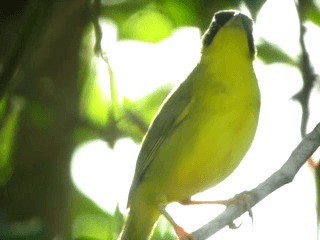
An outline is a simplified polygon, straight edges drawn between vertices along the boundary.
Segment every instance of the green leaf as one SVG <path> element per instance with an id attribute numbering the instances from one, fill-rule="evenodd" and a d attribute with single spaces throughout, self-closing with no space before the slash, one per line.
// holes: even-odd
<path id="1" fill-rule="evenodd" d="M 160 1 L 149 1 L 146 0 L 142 1 L 123 1 L 117 4 L 109 5 L 105 5 L 102 12 L 103 16 L 114 21 L 117 26 L 118 26 L 119 38 L 123 40 L 123 38 L 155 43 L 160 41 L 165 38 L 171 35 L 173 30 L 175 29 L 174 23 L 163 7 L 161 5 Z"/>
<path id="2" fill-rule="evenodd" d="M 161 239 L 172 240 L 176 240 L 177 238 L 173 232 L 172 230 L 172 226 L 162 215 L 159 220 L 151 238 L 151 240 L 157 240 Z"/>
<path id="3" fill-rule="evenodd" d="M 94 202 L 86 196 L 76 189 L 75 189 L 72 194 L 72 208 L 71 210 L 73 219 L 74 219 L 79 216 L 87 214 L 90 214 L 107 215 L 105 216 L 110 215 L 103 210 Z"/>
<path id="4" fill-rule="evenodd" d="M 117 26 L 121 26 L 128 18 L 138 11 L 146 7 L 151 1 L 152 0 L 136 0 L 134 1 L 120 0 L 116 3 L 112 4 L 107 4 L 111 2 L 109 0 L 105 0 L 107 1 L 102 1 L 102 10 L 101 12 L 104 17 L 112 20 Z M 111 1 L 115 2 L 118 0 L 113 0 Z"/>
<path id="5" fill-rule="evenodd" d="M 161 3 L 162 6 L 164 11 L 168 14 L 174 23 L 176 27 L 187 26 L 195 26 L 199 23 L 200 11 L 200 5 L 198 1 L 189 0 L 179 1 L 166 0 L 162 0 Z"/>
<path id="6" fill-rule="evenodd" d="M 177 27 L 191 25 L 195 26 L 199 19 L 199 5 L 197 1 L 188 0 L 182 1 L 163 0 L 151 1 L 143 0 L 145 1 L 124 1 L 111 5 L 106 5 L 103 10 L 103 16 L 114 21 L 118 28 L 120 39 L 126 38 L 127 39 L 131 39 L 154 43 L 158 42 L 171 35 L 172 33 Z"/>
<path id="7" fill-rule="evenodd" d="M 239 9 L 241 5 L 242 1 L 237 0 L 219 1 L 212 1 L 174 0 L 176 1 L 168 0 L 139 0 L 132 1 L 111 0 L 107 1 L 103 1 L 103 11 L 102 9 L 103 16 L 113 21 L 118 26 L 119 36 L 120 39 L 124 38 L 150 42 L 158 42 L 171 35 L 171 33 L 180 27 L 189 26 L 195 26 L 203 30 L 207 28 L 215 12 L 224 9 Z M 254 16 L 258 11 L 266 0 L 258 0 L 254 1 L 247 0 L 247 5 Z"/>
<path id="8" fill-rule="evenodd" d="M 275 45 L 265 40 L 262 41 L 262 42 L 257 45 L 258 55 L 258 56 L 264 63 L 269 64 L 275 63 L 278 62 L 289 64 L 295 66 L 297 65 L 296 61 L 293 59 L 286 53 L 281 49 Z"/>
<path id="9" fill-rule="evenodd" d="M 305 13 L 305 17 L 307 21 L 308 20 L 320 27 L 320 11 L 319 6 L 318 8 L 312 0 L 312 3 L 310 5 L 306 5 Z"/>
<path id="10" fill-rule="evenodd" d="M 87 239 L 108 240 L 112 240 L 116 239 L 119 234 L 119 230 L 122 225 L 119 224 L 114 217 L 110 216 L 94 214 L 86 214 L 77 217 L 74 222 L 73 227 L 73 239 Z"/>
<path id="11" fill-rule="evenodd" d="M 0 236 L 2 240 L 33 240 L 44 239 L 44 225 L 39 219 L 35 218 L 32 218 L 34 219 L 23 221 L 17 222 L 13 222 L 9 224 L 1 224 L 0 227 Z"/>
<path id="12" fill-rule="evenodd" d="M 165 99 L 168 95 L 172 88 L 172 86 L 171 85 L 168 85 L 160 87 L 151 93 L 138 100 L 134 102 L 131 102 L 127 99 L 124 103 L 124 109 L 128 111 L 129 110 L 136 113 L 140 114 L 146 124 L 149 126 L 149 125 L 155 116 L 156 113 L 158 112 L 159 108 Z"/>
<path id="13" fill-rule="evenodd" d="M 101 136 L 100 129 L 90 127 L 90 126 L 83 126 L 76 128 L 74 135 L 74 143 L 77 145 L 79 145 L 92 140 L 101 138 Z"/>
<path id="14" fill-rule="evenodd" d="M 256 19 L 256 17 L 261 8 L 264 4 L 267 1 L 265 0 L 244 0 L 245 3 L 254 19 Z"/>
<path id="15" fill-rule="evenodd" d="M 320 5 L 318 0 L 300 0 L 297 5 L 298 13 L 303 23 L 308 20 L 319 26 L 320 26 Z"/>
<path id="16" fill-rule="evenodd" d="M 149 6 L 135 13 L 126 20 L 124 24 L 120 28 L 120 37 L 136 40 L 148 42 L 156 43 L 171 35 L 174 28 L 173 23 L 169 17 L 162 11 L 156 7 L 149 7 Z"/>
<path id="17" fill-rule="evenodd" d="M 73 225 L 73 238 L 76 239 L 106 239 L 104 240 L 111 239 L 109 240 L 114 239 L 113 237 L 113 233 L 109 232 L 108 223 L 110 222 L 110 218 L 106 216 L 102 215 L 94 214 L 85 214 L 87 215 L 82 215 L 77 217 L 74 222 Z"/>
<path id="18" fill-rule="evenodd" d="M 12 168 L 11 155 L 13 149 L 16 130 L 18 123 L 20 110 L 22 109 L 23 103 L 21 99 L 16 98 L 12 100 L 12 106 L 9 113 L 5 118 L 1 126 L 0 133 L 0 186 L 5 184 L 9 178 L 12 172 Z"/>
<path id="19" fill-rule="evenodd" d="M 118 209 L 112 214 L 110 214 L 104 211 L 95 203 L 84 195 L 78 191 L 74 191 L 72 202 L 73 234 L 73 239 L 78 240 L 82 239 L 83 240 L 111 240 L 116 239 L 120 232 L 125 219 Z"/>
<path id="20" fill-rule="evenodd" d="M 0 122 L 2 122 L 6 114 L 8 105 L 8 98 L 9 97 L 5 96 L 1 99 L 0 100 Z"/>
<path id="21" fill-rule="evenodd" d="M 105 126 L 108 121 L 109 117 L 108 111 L 109 105 L 109 103 L 103 93 L 101 87 L 98 82 L 96 77 L 92 76 L 91 78 L 87 79 L 87 83 L 83 90 L 83 92 L 81 98 L 81 103 L 82 111 L 81 111 L 84 117 L 85 118 L 95 125 L 99 127 L 101 127 Z"/>
<path id="22" fill-rule="evenodd" d="M 55 119 L 55 114 L 53 109 L 46 105 L 41 102 L 39 102 L 33 101 L 28 104 L 28 109 L 29 119 L 32 125 L 36 128 L 40 130 L 44 130 L 45 131 L 50 128 L 50 126 L 54 123 Z"/>
<path id="23" fill-rule="evenodd" d="M 164 86 L 159 88 L 150 94 L 134 102 L 132 102 L 127 99 L 124 102 L 124 113 L 123 120 L 119 123 L 119 127 L 129 136 L 131 136 L 134 140 L 139 142 L 145 134 L 151 122 L 155 116 L 164 100 L 171 90 L 171 86 Z"/>
<path id="24" fill-rule="evenodd" d="M 83 44 L 81 51 L 81 68 L 80 76 L 83 78 L 80 84 L 82 88 L 81 90 L 80 109 L 81 117 L 88 121 L 92 124 L 98 127 L 104 127 L 107 123 L 109 119 L 109 112 L 110 102 L 105 95 L 100 84 L 98 80 L 97 69 L 96 65 L 98 60 L 95 56 L 93 51 L 94 47 L 94 35 L 91 27 L 86 36 L 84 37 Z"/>

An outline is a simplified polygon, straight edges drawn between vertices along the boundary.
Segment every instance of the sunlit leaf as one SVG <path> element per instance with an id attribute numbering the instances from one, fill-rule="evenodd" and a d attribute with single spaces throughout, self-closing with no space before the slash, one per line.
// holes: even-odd
<path id="1" fill-rule="evenodd" d="M 119 36 L 121 38 L 133 39 L 150 42 L 157 42 L 171 35 L 173 31 L 180 27 L 189 26 L 196 26 L 203 30 L 207 28 L 215 12 L 224 9 L 239 9 L 240 5 L 242 1 L 237 0 L 219 1 L 206 1 L 178 0 L 174 1 L 170 0 L 157 0 L 159 1 L 143 0 L 137 1 L 113 0 L 112 3 L 105 3 L 103 9 L 103 16 L 113 21 L 118 26 Z M 262 0 L 257 0 L 257 4 L 251 6 L 258 8 Z"/>
<path id="2" fill-rule="evenodd" d="M 83 78 L 81 83 L 82 87 L 81 93 L 80 108 L 81 116 L 86 120 L 99 127 L 105 126 L 109 118 L 109 110 L 110 103 L 102 89 L 100 82 L 98 81 L 97 70 L 97 62 L 98 60 L 95 56 L 93 51 L 94 45 L 94 36 L 93 31 L 89 31 L 89 32 L 85 37 L 83 41 L 83 46 L 81 50 L 82 59 L 81 66 L 81 71 L 80 76 Z"/>
<path id="3" fill-rule="evenodd" d="M 87 215 L 82 215 L 76 218 L 73 224 L 73 238 L 76 239 L 106 239 L 104 240 L 111 239 L 115 239 L 112 232 L 109 232 L 108 223 L 110 222 L 110 218 L 106 216 L 102 215 L 94 214 L 85 214 Z"/>
<path id="4" fill-rule="evenodd" d="M 73 239 L 78 240 L 83 239 L 111 240 L 116 239 L 119 234 L 121 229 L 124 222 L 123 216 L 117 208 L 114 214 L 110 214 L 102 210 L 98 205 L 88 198 L 79 192 L 75 190 L 72 201 L 73 229 Z"/>
<path id="5" fill-rule="evenodd" d="M 119 207 L 117 207 L 114 214 L 113 215 L 114 222 L 114 226 L 113 228 L 115 232 L 119 235 L 122 229 L 125 222 L 125 220 L 124 216 L 120 211 Z"/>
<path id="6" fill-rule="evenodd" d="M 319 6 L 318 8 L 313 0 L 312 3 L 308 5 L 306 5 L 305 14 L 306 20 L 308 20 L 312 22 L 318 26 L 320 27 L 320 15 L 319 2 L 318 5 Z"/>
<path id="7" fill-rule="evenodd" d="M 111 216 L 102 215 L 96 214 L 87 214 L 79 216 L 75 219 L 73 225 L 73 239 L 87 239 L 108 240 L 112 240 L 116 239 L 119 234 L 118 227 L 116 227 L 116 219 Z"/>
<path id="8" fill-rule="evenodd" d="M 273 63 L 280 62 L 296 66 L 296 61 L 293 59 L 286 53 L 281 49 L 275 45 L 271 43 L 264 40 L 260 43 L 257 46 L 258 57 L 264 62 L 267 64 L 271 64 Z"/>
<path id="9" fill-rule="evenodd" d="M 106 5 L 103 9 L 103 15 L 107 18 L 111 20 L 118 26 L 119 38 L 122 39 L 122 38 L 131 39 L 149 42 L 158 42 L 167 37 L 170 36 L 175 27 L 172 20 L 161 4 L 160 2 L 144 0 L 142 1 L 121 1 L 116 4 Z"/>
<path id="10" fill-rule="evenodd" d="M 108 113 L 109 103 L 103 93 L 101 87 L 97 81 L 97 79 L 92 76 L 92 78 L 88 79 L 87 78 L 87 83 L 84 87 L 81 102 L 82 112 L 83 116 L 94 124 L 94 125 L 102 127 L 107 123 L 108 119 Z"/>
<path id="11" fill-rule="evenodd" d="M 166 0 L 162 0 L 161 4 L 164 10 L 162 11 L 166 11 L 174 23 L 176 27 L 187 26 L 194 26 L 199 23 L 199 17 L 200 2 L 191 0 L 178 1 Z"/>
<path id="12" fill-rule="evenodd" d="M 151 238 L 151 240 L 157 240 L 161 239 L 172 240 L 176 240 L 177 238 L 173 232 L 172 230 L 172 226 L 164 217 L 160 217 L 160 218 L 155 229 Z"/>
<path id="13" fill-rule="evenodd" d="M 132 1 L 122 0 L 124 1 L 119 0 L 120 1 L 116 4 L 112 4 L 108 5 L 109 4 L 103 4 L 102 12 L 102 16 L 111 20 L 119 27 L 123 25 L 127 20 L 128 18 L 145 7 L 146 6 L 146 2 L 150 2 L 148 1 Z M 108 1 L 110 0 L 105 0 Z"/>
<path id="14" fill-rule="evenodd" d="M 155 7 L 146 7 L 146 8 L 135 13 L 130 17 L 127 20 L 120 28 L 120 33 L 122 37 L 137 40 L 156 43 L 171 35 L 174 27 L 172 22 L 170 18 L 166 14 Z"/>

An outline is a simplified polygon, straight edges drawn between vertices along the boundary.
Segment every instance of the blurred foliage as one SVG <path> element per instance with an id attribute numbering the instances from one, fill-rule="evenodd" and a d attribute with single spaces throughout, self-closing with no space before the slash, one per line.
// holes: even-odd
<path id="1" fill-rule="evenodd" d="M 123 99 L 118 99 L 116 86 L 102 89 L 101 80 L 109 84 L 112 80 L 110 69 L 107 76 L 102 80 L 98 78 L 97 67 L 104 60 L 95 53 L 95 30 L 93 26 L 89 25 L 83 35 L 79 55 L 80 64 L 78 76 L 79 96 L 78 106 L 73 107 L 79 109 L 77 125 L 73 134 L 73 143 L 77 146 L 87 141 L 98 138 L 103 139 L 112 147 L 120 137 L 130 137 L 137 142 L 141 141 L 149 125 L 171 88 L 170 86 L 163 86 L 137 100 Z M 255 19 L 266 0 L 241 0 L 210 1 L 202 0 L 198 1 L 186 0 L 102 0 L 99 11 L 94 11 L 93 22 L 98 23 L 97 19 L 102 18 L 112 20 L 117 26 L 119 40 L 126 39 L 157 43 L 171 35 L 177 28 L 187 26 L 195 26 L 204 31 L 211 20 L 214 12 L 224 9 L 240 9 L 246 6 L 254 19 Z M 72 213 L 73 227 L 72 231 L 73 239 L 81 240 L 116 239 L 124 222 L 124 218 L 118 209 L 113 213 L 106 213 L 90 199 L 75 189 L 72 195 Z M 0 101 L 0 186 L 5 185 L 10 179 L 14 164 L 11 159 L 14 149 L 16 132 L 19 127 L 19 113 L 25 104 L 11 89 Z M 44 227 L 41 221 L 36 220 L 2 226 L 1 221 L 1 207 L 0 210 L 0 239 L 41 239 Z M 56 120 L 56 108 L 37 100 L 28 101 L 28 120 L 36 130 L 45 132 Z M 269 64 L 279 62 L 299 67 L 299 59 L 293 59 L 279 47 L 263 39 L 257 46 L 258 56 L 264 63 Z M 300 13 L 304 22 L 309 20 L 320 27 L 320 16 L 319 3 L 315 0 L 300 1 Z M 171 228 L 166 221 L 161 220 L 152 238 L 153 240 L 162 239 L 175 239 L 170 230 Z M 2 63 L 3 55 L 8 54 L 0 51 L 0 69 L 7 64 Z M 105 60 L 105 68 L 111 68 Z M 24 3 L 18 10 L 23 11 Z M 2 21 L 0 26 L 4 25 L 7 21 Z M 9 9 L 8 16 L 13 11 Z M 112 98 L 110 91 L 114 91 Z M 99 4 L 99 0 L 93 0 Z M 0 12 L 6 10 L 0 8 Z M 14 70 L 18 66 L 12 66 Z M 52 68 L 53 72 L 58 70 Z M 108 57 L 108 52 L 104 53 Z M 60 56 L 64 58 L 69 56 Z"/>
<path id="2" fill-rule="evenodd" d="M 131 38 L 135 40 L 138 40 L 150 42 L 156 42 L 170 36 L 174 28 L 170 19 L 161 12 L 155 7 L 149 7 L 139 11 L 134 14 L 128 19 L 124 23 L 122 29 L 121 27 L 121 32 L 124 38 Z"/>
<path id="3" fill-rule="evenodd" d="M 53 109 L 47 106 L 43 105 L 43 103 L 34 101 L 35 102 L 30 102 L 28 115 L 31 125 L 40 130 L 45 131 L 51 127 L 55 120 L 55 114 Z"/>
<path id="4" fill-rule="evenodd" d="M 320 4 L 318 0 L 305 0 L 301 1 L 302 0 L 298 1 L 299 5 L 299 13 L 303 21 L 310 21 L 319 26 L 320 26 Z"/>
<path id="5" fill-rule="evenodd" d="M 279 62 L 279 63 L 283 63 L 295 66 L 297 66 L 297 60 L 292 59 L 292 57 L 291 57 L 281 49 L 275 45 L 264 40 L 258 44 L 257 47 L 258 56 L 264 63 L 269 64 Z"/>
<path id="6" fill-rule="evenodd" d="M 37 240 L 44 239 L 43 235 L 44 233 L 44 227 L 40 220 L 36 218 L 35 218 L 28 221 L 21 222 L 9 225 L 0 225 L 0 235 L 1 239 L 6 240 Z"/>
<path id="7" fill-rule="evenodd" d="M 118 209 L 112 214 L 108 213 L 104 211 L 99 207 L 91 200 L 79 192 L 75 192 L 73 199 L 73 207 L 72 211 L 73 217 L 73 231 L 72 235 L 74 240 L 87 239 L 96 239 L 111 240 L 116 239 L 120 232 L 125 219 Z"/>
<path id="8" fill-rule="evenodd" d="M 245 3 L 247 7 L 250 11 L 250 13 L 251 13 L 254 20 L 255 20 L 258 13 L 261 8 L 265 2 L 267 0 L 254 0 L 256 1 L 248 0 L 244 0 Z"/>
<path id="9" fill-rule="evenodd" d="M 112 1 L 114 4 L 108 4 L 108 1 L 103 1 L 104 5 L 103 10 L 103 15 L 108 18 L 114 21 L 118 27 L 119 34 L 119 38 L 125 38 L 156 43 L 169 36 L 176 28 L 186 26 L 193 26 L 200 27 L 200 29 L 205 30 L 212 17 L 213 13 L 219 10 L 226 9 L 239 9 L 241 4 L 245 4 L 255 17 L 265 1 L 266 0 L 246 1 L 235 0 L 221 1 L 204 1 L 181 0 L 177 1 L 167 0 L 146 0 L 144 1 Z"/>
<path id="10" fill-rule="evenodd" d="M 171 225 L 170 224 L 165 218 L 161 216 L 159 220 L 151 238 L 151 240 L 157 240 L 161 239 L 170 240 L 175 240 L 177 239 Z"/>
<path id="11" fill-rule="evenodd" d="M 10 176 L 12 173 L 12 163 L 10 160 L 11 155 L 13 150 L 14 138 L 17 128 L 18 121 L 19 117 L 19 113 L 22 107 L 22 103 L 20 99 L 15 99 L 10 103 L 8 103 L 6 98 L 3 98 L 0 104 L 0 111 L 2 112 L 0 116 L 2 117 L 1 123 L 0 134 L 0 186 L 4 185 L 8 181 Z"/>
<path id="12" fill-rule="evenodd" d="M 123 131 L 127 132 L 130 137 L 137 141 L 141 141 L 150 124 L 152 120 L 156 114 L 161 104 L 169 93 L 171 88 L 170 86 L 161 87 L 148 95 L 138 100 L 133 102 L 128 99 L 124 99 L 123 105 L 124 113 L 123 119 L 119 125 Z"/>
<path id="13" fill-rule="evenodd" d="M 80 103 L 80 113 L 82 118 L 86 121 L 90 121 L 93 125 L 101 128 L 107 124 L 109 117 L 110 100 L 106 99 L 103 93 L 102 88 L 98 81 L 97 74 L 97 59 L 95 55 L 93 47 L 94 43 L 94 36 L 93 32 L 92 27 L 89 27 L 88 30 L 84 36 L 80 56 L 81 64 L 80 71 L 81 81 L 83 86 L 81 94 Z"/>

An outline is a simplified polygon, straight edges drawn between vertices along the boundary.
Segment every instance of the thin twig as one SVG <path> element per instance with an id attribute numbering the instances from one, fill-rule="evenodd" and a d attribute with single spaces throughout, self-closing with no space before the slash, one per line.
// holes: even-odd
<path id="1" fill-rule="evenodd" d="M 116 121 L 119 117 L 119 104 L 117 91 L 115 78 L 114 75 L 109 59 L 107 55 L 102 49 L 101 43 L 102 39 L 103 36 L 101 27 L 99 22 L 99 18 L 101 9 L 101 0 L 95 0 L 92 4 L 92 22 L 94 27 L 95 35 L 95 45 L 94 50 L 96 55 L 102 58 L 105 62 L 107 66 L 109 75 L 110 85 L 110 90 L 112 105 L 112 116 Z"/>
<path id="2" fill-rule="evenodd" d="M 296 4 L 298 15 L 299 20 L 300 32 L 299 40 L 301 49 L 300 66 L 300 71 L 302 75 L 303 82 L 303 86 L 301 90 L 295 95 L 295 99 L 297 99 L 300 104 L 302 109 L 301 124 L 301 137 L 305 136 L 306 132 L 307 123 L 309 118 L 309 106 L 310 94 L 315 82 L 317 77 L 312 66 L 308 52 L 306 48 L 305 39 L 306 28 L 303 23 L 305 18 L 304 13 L 305 5 L 306 1 L 302 0 L 298 0 Z"/>
<path id="3" fill-rule="evenodd" d="M 284 165 L 267 179 L 256 187 L 247 193 L 247 199 L 251 207 L 255 206 L 259 202 L 274 191 L 286 184 L 292 181 L 299 170 L 303 165 L 316 150 L 320 145 L 320 124 L 319 122 L 312 132 L 305 136 L 305 137 L 296 148 L 291 155 Z M 238 205 L 234 204 L 235 205 L 229 205 L 224 212 L 214 219 L 191 234 L 195 239 L 200 240 L 206 239 L 214 234 L 226 226 L 230 225 L 233 221 L 247 211 L 246 209 Z"/>

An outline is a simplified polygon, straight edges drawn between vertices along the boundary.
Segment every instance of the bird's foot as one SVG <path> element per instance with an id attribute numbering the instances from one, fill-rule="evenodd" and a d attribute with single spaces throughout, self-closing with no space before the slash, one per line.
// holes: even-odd
<path id="1" fill-rule="evenodd" d="M 232 198 L 228 200 L 224 201 L 227 203 L 223 204 L 227 206 L 226 207 L 233 205 L 235 205 L 241 208 L 246 210 L 248 213 L 250 218 L 251 218 L 253 224 L 253 214 L 249 198 L 249 196 L 253 194 L 254 193 L 247 191 L 245 191 L 241 193 L 236 195 Z M 232 228 L 231 226 L 230 228 Z"/>
<path id="2" fill-rule="evenodd" d="M 245 191 L 241 193 L 234 196 L 234 197 L 227 200 L 207 201 L 196 201 L 188 199 L 188 200 L 181 202 L 180 203 L 184 205 L 189 205 L 208 204 L 217 204 L 224 205 L 227 207 L 234 205 L 238 206 L 247 211 L 248 211 L 250 217 L 253 223 L 253 213 L 251 207 L 251 206 L 248 195 L 249 196 L 253 194 L 254 193 L 247 191 Z M 240 227 L 242 225 L 237 226 L 233 223 L 232 222 L 229 226 L 230 228 L 235 229 Z"/>

